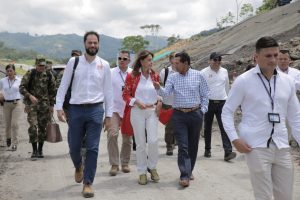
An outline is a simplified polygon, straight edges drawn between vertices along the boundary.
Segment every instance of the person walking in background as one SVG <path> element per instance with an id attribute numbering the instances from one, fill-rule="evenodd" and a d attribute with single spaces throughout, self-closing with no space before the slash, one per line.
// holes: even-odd
<path id="1" fill-rule="evenodd" d="M 20 92 L 24 97 L 25 111 L 27 114 L 27 118 L 29 125 L 28 134 L 29 132 L 29 139 L 33 149 L 31 156 L 32 159 L 39 158 L 43 158 L 43 146 L 46 139 L 46 128 L 47 124 L 51 121 L 51 116 L 53 113 L 53 108 L 55 100 L 56 90 L 55 79 L 52 73 L 46 70 L 46 60 L 43 58 L 37 58 L 35 64 L 36 68 L 28 71 L 23 77 L 20 86 Z"/>
<path id="2" fill-rule="evenodd" d="M 232 146 L 230 141 L 223 127 L 221 116 L 223 106 L 225 103 L 230 88 L 229 83 L 228 71 L 225 68 L 221 67 L 222 55 L 218 53 L 214 52 L 211 53 L 209 63 L 210 65 L 202 70 L 201 69 L 201 73 L 207 81 L 210 92 L 209 97 L 209 101 L 208 110 L 205 114 L 204 119 L 204 131 L 205 147 L 205 151 L 204 156 L 210 159 L 211 155 L 211 147 L 212 127 L 214 116 L 216 116 L 220 131 L 223 145 L 224 152 L 225 152 L 224 156 L 224 160 L 228 161 L 236 157 L 236 153 L 232 151 Z"/>
<path id="3" fill-rule="evenodd" d="M 171 119 L 165 126 L 165 139 L 167 151 L 166 150 L 166 155 L 170 156 L 173 155 L 173 150 L 175 147 L 175 138 L 173 132 L 173 127 Z M 176 72 L 176 70 L 174 64 L 174 58 L 175 52 L 174 52 L 169 55 L 169 61 L 171 65 L 168 67 L 162 69 L 160 73 L 160 81 L 164 87 L 167 80 L 170 75 Z M 165 97 L 164 97 L 162 103 L 163 101 L 162 108 L 164 109 L 168 109 L 172 108 L 173 100 L 173 93 L 172 95 Z"/>
<path id="4" fill-rule="evenodd" d="M 295 84 L 291 77 L 276 70 L 279 52 L 279 46 L 276 40 L 271 37 L 263 37 L 257 40 L 255 56 L 257 63 L 256 67 L 240 75 L 234 82 L 230 91 L 222 112 L 222 119 L 225 130 L 235 147 L 240 153 L 244 153 L 249 170 L 254 194 L 256 200 L 268 199 L 283 200 L 292 200 L 293 192 L 293 163 L 288 142 L 288 135 L 285 121 L 288 120 L 291 127 L 292 133 L 297 141 L 300 142 L 300 109 L 298 100 L 295 91 Z M 239 125 L 239 136 L 234 125 L 234 112 L 240 105 L 243 113 L 241 121 Z"/>
<path id="5" fill-rule="evenodd" d="M 68 132 L 68 141 L 71 159 L 75 168 L 75 181 L 80 184 L 83 180 L 83 186 L 82 195 L 86 198 L 93 197 L 94 193 L 92 186 L 96 172 L 100 138 L 102 127 L 102 123 L 104 112 L 103 103 L 105 103 L 105 119 L 104 121 L 106 129 L 110 129 L 110 123 L 112 115 L 113 99 L 111 77 L 110 67 L 108 62 L 97 56 L 99 48 L 99 34 L 93 31 L 85 32 L 84 38 L 84 42 L 86 53 L 79 57 L 79 61 L 75 73 L 71 89 L 71 97 L 69 102 L 70 104 L 68 110 L 68 123 L 69 127 Z M 65 96 L 71 81 L 75 59 L 73 56 L 69 61 L 65 69 L 60 86 L 57 93 L 55 107 L 59 120 L 65 122 L 65 114 L 62 108 Z M 82 143 L 84 137 L 85 137 L 86 155 L 85 165 L 83 170 L 83 162 L 81 153 Z"/>
<path id="6" fill-rule="evenodd" d="M 6 139 L 6 143 L 7 147 L 11 147 L 11 151 L 16 151 L 17 150 L 19 130 L 19 118 L 21 110 L 21 95 L 19 91 L 19 87 L 21 83 L 21 79 L 16 76 L 15 66 L 13 64 L 9 64 L 5 67 L 6 71 L 6 77 L 0 80 L 0 98 L 3 97 L 0 101 L 5 103 L 4 104 L 3 111 L 5 126 Z"/>
<path id="7" fill-rule="evenodd" d="M 121 160 L 121 169 L 125 174 L 130 172 L 129 164 L 131 151 L 132 140 L 132 136 L 122 133 L 122 141 L 121 152 L 119 152 L 118 143 L 118 138 L 120 126 L 123 116 L 125 105 L 122 95 L 124 88 L 126 78 L 128 73 L 129 73 L 133 70 L 127 66 L 130 62 L 130 52 L 124 50 L 119 52 L 118 59 L 118 66 L 111 69 L 112 82 L 113 90 L 113 113 L 111 121 L 111 127 L 108 131 L 107 136 L 107 145 L 109 160 L 111 167 L 109 173 L 111 176 L 115 176 L 119 170 L 119 165 Z"/>
<path id="8" fill-rule="evenodd" d="M 277 70 L 287 74 L 293 78 L 295 82 L 296 92 L 299 92 L 300 90 L 300 71 L 297 69 L 289 66 L 291 62 L 290 55 L 288 50 L 280 50 L 280 52 L 278 58 L 278 65 Z M 295 139 L 292 137 L 290 127 L 287 122 L 288 133 L 289 135 L 289 144 L 293 147 L 297 147 L 298 145 Z M 298 98 L 299 100 L 299 96 L 298 94 Z"/>
<path id="9" fill-rule="evenodd" d="M 125 83 L 125 87 L 123 93 L 123 98 L 127 105 L 130 106 L 130 121 L 122 121 L 126 124 L 130 123 L 132 126 L 136 142 L 137 168 L 139 175 L 138 183 L 142 185 L 147 184 L 147 168 L 150 168 L 151 178 L 154 182 L 158 182 L 160 179 L 156 168 L 158 160 L 158 118 L 162 104 L 161 99 L 158 95 L 154 87 L 153 83 L 159 81 L 159 76 L 152 70 L 153 60 L 153 54 L 146 50 L 139 53 L 133 65 L 133 69 L 132 73 L 127 75 Z M 124 115 L 128 114 L 126 110 Z M 146 136 L 147 140 L 148 146 L 146 143 Z M 146 129 L 147 134 L 144 133 Z"/>
<path id="10" fill-rule="evenodd" d="M 190 180 L 194 180 L 194 176 L 192 174 L 196 161 L 201 127 L 202 127 L 203 115 L 207 110 L 208 106 L 208 101 L 209 89 L 206 81 L 199 71 L 191 69 L 190 56 L 185 52 L 175 53 L 174 64 L 177 72 L 170 75 L 166 83 L 165 88 L 162 88 L 158 82 L 154 83 L 156 89 L 158 89 L 159 94 L 164 97 L 174 93 L 174 100 L 173 105 L 174 111 L 171 119 L 173 126 L 174 133 L 178 146 L 178 165 L 180 172 L 180 179 L 179 184 L 183 187 L 188 187 Z"/>

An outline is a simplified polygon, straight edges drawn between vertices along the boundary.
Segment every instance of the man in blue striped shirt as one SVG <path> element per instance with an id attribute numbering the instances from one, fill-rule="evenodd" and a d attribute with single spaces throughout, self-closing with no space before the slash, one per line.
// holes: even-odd
<path id="1" fill-rule="evenodd" d="M 166 83 L 165 88 L 161 88 L 158 82 L 154 83 L 155 88 L 158 89 L 159 94 L 164 97 L 173 93 L 174 95 L 174 102 L 173 104 L 174 112 L 171 120 L 174 126 L 174 133 L 178 146 L 178 164 L 180 172 L 180 179 L 179 184 L 184 187 L 189 187 L 189 181 L 194 179 L 192 172 L 195 165 L 197 156 L 200 132 L 203 120 L 203 114 L 208 110 L 208 101 L 209 89 L 206 81 L 199 71 L 190 68 L 190 56 L 185 52 L 175 53 L 174 64 L 177 72 L 170 75 Z"/>

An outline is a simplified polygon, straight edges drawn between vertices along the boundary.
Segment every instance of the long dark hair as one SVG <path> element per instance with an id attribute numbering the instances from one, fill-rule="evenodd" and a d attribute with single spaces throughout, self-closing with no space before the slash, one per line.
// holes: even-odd
<path id="1" fill-rule="evenodd" d="M 147 50 L 144 50 L 140 52 L 137 57 L 133 64 L 133 69 L 132 74 L 135 76 L 137 76 L 139 73 L 140 68 L 142 67 L 141 62 L 141 60 L 143 60 L 150 55 L 151 55 L 153 59 L 153 55 L 154 57 L 153 53 Z"/>

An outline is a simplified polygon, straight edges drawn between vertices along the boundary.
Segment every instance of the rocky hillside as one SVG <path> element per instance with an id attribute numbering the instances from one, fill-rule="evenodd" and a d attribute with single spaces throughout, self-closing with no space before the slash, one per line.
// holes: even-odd
<path id="1" fill-rule="evenodd" d="M 230 54 L 230 55 L 224 57 L 223 65 L 230 71 L 242 72 L 247 65 L 251 62 L 254 50 L 254 45 L 257 39 L 264 36 L 273 36 L 278 40 L 283 48 L 288 48 L 292 53 L 293 60 L 297 60 L 292 64 L 300 66 L 299 60 L 300 58 L 300 2 L 299 0 L 291 4 L 274 9 L 266 13 L 254 16 L 236 25 L 199 40 L 187 40 L 171 47 L 167 50 L 173 49 L 172 50 L 177 51 L 186 50 L 191 56 L 193 68 L 201 69 L 207 66 L 209 54 L 214 51 Z M 160 68 L 168 63 L 167 58 L 155 64 L 159 68 Z"/>

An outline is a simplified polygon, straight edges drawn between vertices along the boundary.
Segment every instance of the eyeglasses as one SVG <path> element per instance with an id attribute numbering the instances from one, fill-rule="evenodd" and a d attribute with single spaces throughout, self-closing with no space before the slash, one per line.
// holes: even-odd
<path id="1" fill-rule="evenodd" d="M 129 59 L 125 57 L 118 57 L 118 60 L 122 61 L 120 60 L 126 61 Z"/>
<path id="2" fill-rule="evenodd" d="M 222 59 L 222 57 L 217 57 L 219 58 L 214 58 L 213 61 L 215 62 L 223 60 Z"/>

